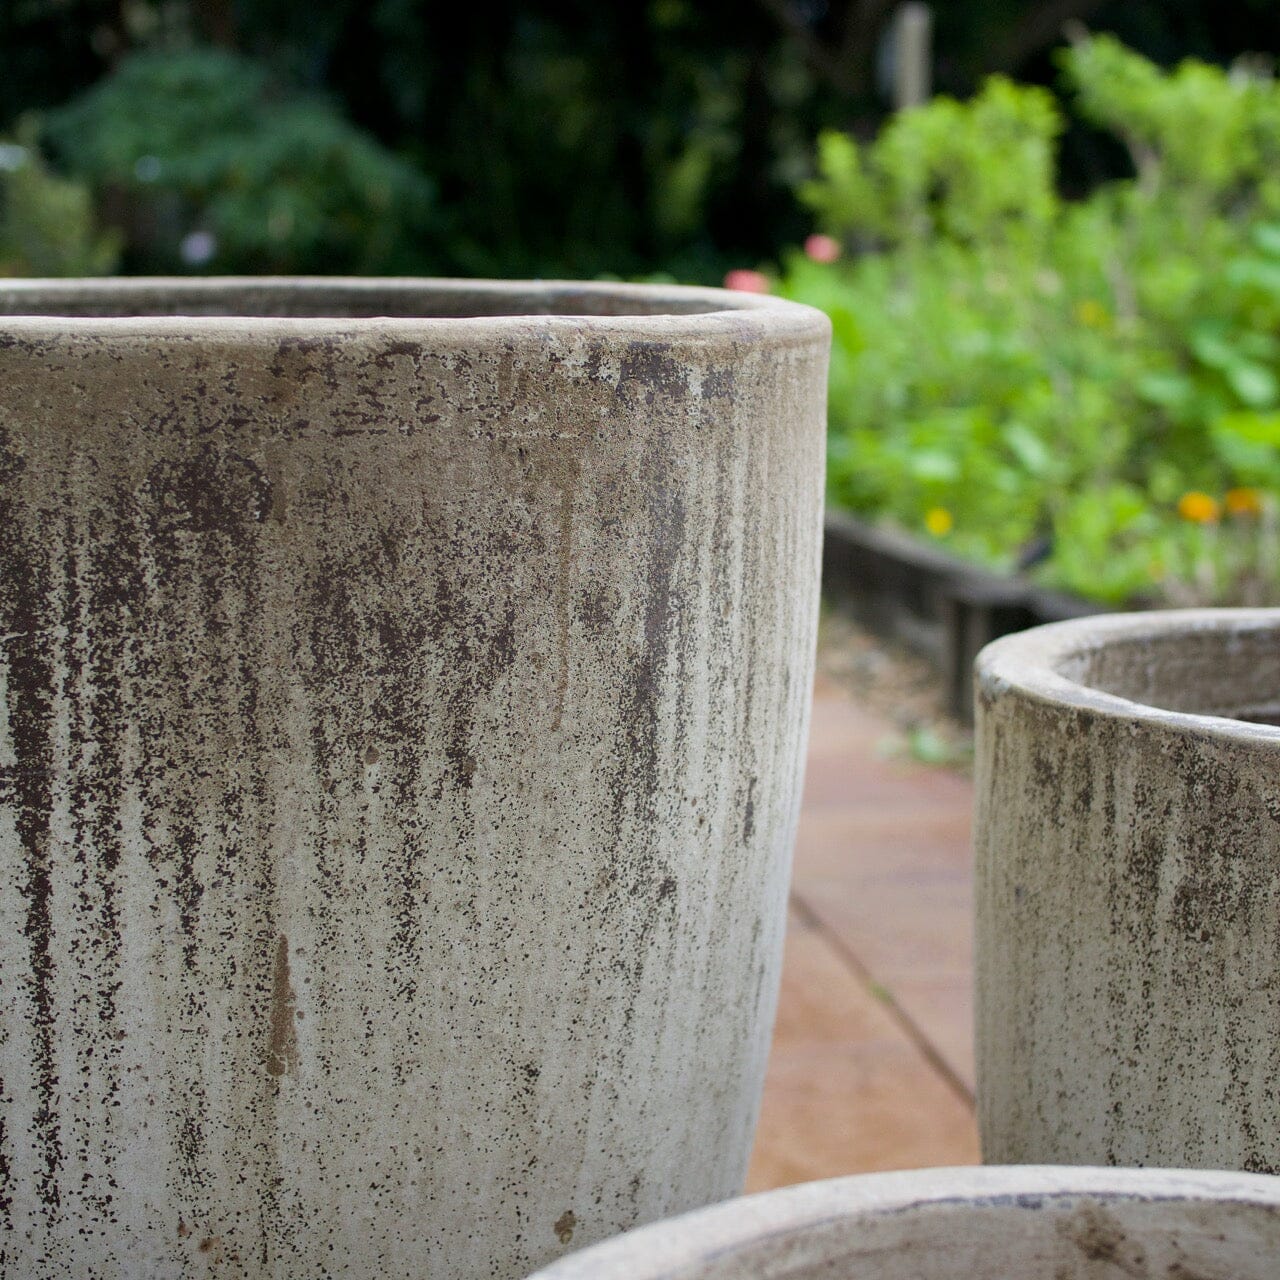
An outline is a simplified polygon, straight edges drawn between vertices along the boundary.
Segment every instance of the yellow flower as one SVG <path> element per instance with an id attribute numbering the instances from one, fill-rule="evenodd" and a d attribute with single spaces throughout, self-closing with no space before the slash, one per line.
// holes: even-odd
<path id="1" fill-rule="evenodd" d="M 1177 505 L 1178 514 L 1185 520 L 1202 524 L 1215 522 L 1220 516 L 1220 504 L 1211 496 L 1199 491 L 1190 491 L 1183 494 Z"/>
<path id="2" fill-rule="evenodd" d="M 924 517 L 924 524 L 929 533 L 937 537 L 943 537 L 951 531 L 954 525 L 953 515 L 947 509 L 940 507 L 933 507 L 927 511 Z"/>
<path id="3" fill-rule="evenodd" d="M 1260 514 L 1262 507 L 1261 496 L 1255 488 L 1239 487 L 1228 490 L 1225 496 L 1224 503 L 1226 511 L 1232 515 L 1247 515 L 1252 516 Z"/>
<path id="4" fill-rule="evenodd" d="M 1093 299 L 1085 299 L 1076 304 L 1075 315 L 1079 323 L 1092 328 L 1102 328 L 1106 326 L 1110 318 L 1107 309 L 1099 302 Z"/>

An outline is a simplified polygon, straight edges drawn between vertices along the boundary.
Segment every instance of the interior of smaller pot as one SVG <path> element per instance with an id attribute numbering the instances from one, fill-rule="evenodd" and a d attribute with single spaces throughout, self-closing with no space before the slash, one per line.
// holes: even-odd
<path id="1" fill-rule="evenodd" d="M 908 1205 L 888 1213 L 855 1214 L 793 1233 L 771 1233 L 744 1247 L 710 1251 L 702 1264 L 663 1275 L 663 1280 L 918 1280 L 1099 1280 L 1106 1275 L 1141 1280 L 1275 1280 L 1280 1247 L 1280 1218 L 1272 1207 L 1228 1201 L 1029 1195 Z M 649 1274 L 639 1267 L 635 1279 Z"/>
<path id="2" fill-rule="evenodd" d="M 555 315 L 596 316 L 647 316 L 703 314 L 753 305 L 745 296 L 705 290 L 628 286 L 403 280 L 223 280 L 208 278 L 185 280 L 93 280 L 28 284 L 19 288 L 0 285 L 0 314 L 81 317 L 128 317 L 167 316 L 313 318 L 468 318 Z"/>
<path id="3" fill-rule="evenodd" d="M 1152 628 L 1141 633 L 1107 637 L 1092 647 L 1077 651 L 1055 665 L 1060 674 L 1084 686 L 1148 706 L 1184 713 L 1220 716 L 1280 726 L 1280 625 L 1239 625 L 1225 621 L 1217 626 Z"/>

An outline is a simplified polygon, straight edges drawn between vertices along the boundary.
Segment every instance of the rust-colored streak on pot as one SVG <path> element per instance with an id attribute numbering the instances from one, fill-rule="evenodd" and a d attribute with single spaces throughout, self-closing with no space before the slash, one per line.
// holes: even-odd
<path id="1" fill-rule="evenodd" d="M 290 980 L 288 941 L 283 934 L 277 940 L 274 956 L 270 1018 L 270 1036 L 266 1059 L 266 1069 L 270 1075 L 278 1077 L 296 1072 L 298 1060 L 298 1043 L 296 1019 L 296 996 Z"/>
<path id="2" fill-rule="evenodd" d="M 572 1241 L 577 1221 L 576 1216 L 572 1210 L 566 1210 L 554 1223 L 554 1233 L 562 1244 L 567 1244 Z"/>

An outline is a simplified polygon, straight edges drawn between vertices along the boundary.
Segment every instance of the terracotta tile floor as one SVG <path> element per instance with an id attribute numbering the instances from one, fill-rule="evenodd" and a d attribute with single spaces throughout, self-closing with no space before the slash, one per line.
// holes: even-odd
<path id="1" fill-rule="evenodd" d="M 959 773 L 884 755 L 879 749 L 893 726 L 857 705 L 840 687 L 820 679 L 815 697 L 804 801 L 798 837 L 780 1007 L 747 1191 L 755 1191 L 819 1178 L 876 1170 L 976 1163 L 979 1157 L 973 1112 L 971 870 L 971 782 Z"/>

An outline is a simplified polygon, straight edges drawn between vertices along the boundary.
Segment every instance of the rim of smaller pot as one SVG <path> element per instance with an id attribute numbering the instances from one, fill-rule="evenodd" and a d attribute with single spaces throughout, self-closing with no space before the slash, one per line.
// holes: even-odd
<path id="1" fill-rule="evenodd" d="M 565 1257 L 531 1276 L 530 1280 L 694 1280 L 713 1262 L 716 1275 L 739 1275 L 757 1280 L 797 1275 L 788 1245 L 802 1246 L 808 1236 L 867 1221 L 936 1208 L 1014 1209 L 1071 1208 L 1082 1200 L 1105 1208 L 1109 1204 L 1162 1202 L 1248 1206 L 1280 1213 L 1280 1176 L 1215 1171 L 1027 1165 L 950 1167 L 852 1176 L 803 1184 L 736 1199 L 642 1227 Z M 767 1245 L 769 1258 L 752 1269 L 753 1256 Z"/>
<path id="2" fill-rule="evenodd" d="M 0 332 L 72 332 L 216 334 L 268 332 L 282 327 L 303 334 L 377 330 L 435 335 L 514 334 L 572 329 L 665 341 L 731 337 L 739 341 L 806 342 L 830 336 L 830 323 L 823 311 L 778 297 L 700 286 L 552 280 L 504 280 L 398 277 L 235 276 L 179 277 L 30 278 L 0 281 Z"/>
<path id="3" fill-rule="evenodd" d="M 1179 637 L 1221 636 L 1228 644 L 1274 635 L 1271 649 L 1280 664 L 1280 608 L 1193 608 L 1095 615 L 1047 624 L 996 639 L 981 650 L 976 658 L 974 672 L 979 710 L 1010 695 L 1048 706 L 1074 708 L 1101 716 L 1137 720 L 1235 741 L 1280 744 L 1280 726 L 1239 718 L 1227 713 L 1171 709 L 1155 701 L 1123 696 L 1089 682 L 1088 669 L 1099 651 L 1109 645 L 1167 642 Z M 1280 683 L 1272 695 L 1280 705 Z"/>

